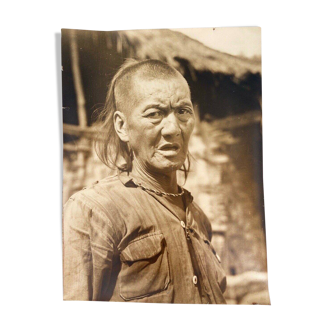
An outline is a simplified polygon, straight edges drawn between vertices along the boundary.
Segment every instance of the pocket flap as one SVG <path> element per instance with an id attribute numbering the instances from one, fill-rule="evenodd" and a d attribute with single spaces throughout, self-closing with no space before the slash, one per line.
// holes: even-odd
<path id="1" fill-rule="evenodd" d="M 158 254 L 162 251 L 164 236 L 160 233 L 158 234 L 149 234 L 136 240 L 132 242 L 122 251 L 120 255 L 121 261 L 126 262 L 131 262 L 141 260 L 150 259 Z"/>

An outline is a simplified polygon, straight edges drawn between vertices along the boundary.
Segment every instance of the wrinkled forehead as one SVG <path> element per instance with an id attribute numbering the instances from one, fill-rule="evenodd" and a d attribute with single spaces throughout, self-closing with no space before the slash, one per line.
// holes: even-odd
<path id="1" fill-rule="evenodd" d="M 180 74 L 172 76 L 164 77 L 166 76 L 160 77 L 156 76 L 152 77 L 147 75 L 139 75 L 133 78 L 132 85 L 132 92 L 131 96 L 140 100 L 147 98 L 166 99 L 164 100 L 177 99 L 191 99 L 189 87 L 187 81 Z"/>
<path id="2" fill-rule="evenodd" d="M 138 72 L 124 76 L 117 84 L 115 90 L 115 96 L 117 109 L 123 112 L 130 112 L 140 104 L 143 104 L 152 101 L 163 103 L 177 103 L 184 100 L 191 104 L 191 99 L 190 90 L 187 82 L 181 74 L 175 71 L 172 73 L 162 73 L 156 71 L 150 72 L 142 70 Z"/>

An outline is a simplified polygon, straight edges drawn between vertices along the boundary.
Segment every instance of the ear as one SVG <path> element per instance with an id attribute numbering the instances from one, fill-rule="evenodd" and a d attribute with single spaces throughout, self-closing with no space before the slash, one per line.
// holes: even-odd
<path id="1" fill-rule="evenodd" d="M 121 141 L 126 142 L 128 142 L 129 141 L 127 129 L 127 123 L 125 115 L 121 112 L 120 111 L 116 111 L 114 114 L 113 118 L 115 131 L 116 131 Z"/>

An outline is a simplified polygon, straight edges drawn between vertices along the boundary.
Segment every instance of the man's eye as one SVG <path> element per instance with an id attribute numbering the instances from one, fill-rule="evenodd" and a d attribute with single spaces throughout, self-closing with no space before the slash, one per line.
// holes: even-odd
<path id="1" fill-rule="evenodd" d="M 163 116 L 162 112 L 158 111 L 154 112 L 152 112 L 147 115 L 149 118 L 156 119 L 161 118 Z"/>
<path id="2" fill-rule="evenodd" d="M 180 120 L 184 121 L 188 120 L 191 116 L 192 114 L 191 110 L 185 109 L 180 109 L 178 112 L 178 116 L 180 119 Z"/>
<path id="3" fill-rule="evenodd" d="M 157 111 L 152 111 L 146 114 L 145 117 L 151 120 L 151 121 L 158 122 L 156 121 L 161 121 L 164 115 L 165 114 L 161 111 L 155 110 Z"/>

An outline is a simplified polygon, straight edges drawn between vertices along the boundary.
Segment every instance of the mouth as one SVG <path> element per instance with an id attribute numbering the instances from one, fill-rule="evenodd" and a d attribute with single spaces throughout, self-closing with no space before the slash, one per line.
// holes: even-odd
<path id="1" fill-rule="evenodd" d="M 168 143 L 163 145 L 158 148 L 159 151 L 166 155 L 173 155 L 177 154 L 180 150 L 180 145 L 176 143 Z"/>

